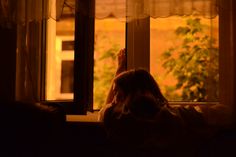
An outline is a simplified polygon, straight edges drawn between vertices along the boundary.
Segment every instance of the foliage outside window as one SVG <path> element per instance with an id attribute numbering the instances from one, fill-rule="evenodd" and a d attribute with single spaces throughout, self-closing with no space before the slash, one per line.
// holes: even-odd
<path id="1" fill-rule="evenodd" d="M 165 95 L 170 99 L 176 99 L 188 101 L 206 102 L 209 101 L 217 101 L 219 97 L 219 90 L 218 86 L 219 82 L 219 74 L 218 67 L 219 69 L 218 58 L 219 52 L 217 44 L 217 40 L 213 37 L 207 31 L 211 30 L 210 26 L 202 23 L 200 18 L 188 18 L 185 25 L 177 27 L 175 31 L 178 40 L 182 40 L 179 45 L 175 45 L 167 49 L 161 56 L 163 60 L 162 66 L 165 70 L 165 75 L 172 75 L 177 81 L 174 86 L 165 86 Z M 173 92 L 178 91 L 180 92 Z"/>
<path id="2" fill-rule="evenodd" d="M 117 19 L 113 18 L 107 18 L 109 19 L 101 20 L 95 20 L 95 34 L 94 57 L 94 90 L 93 88 L 94 96 L 94 100 L 93 109 L 97 110 L 101 109 L 101 108 L 105 103 L 112 80 L 114 78 L 117 67 L 117 54 L 121 48 L 124 48 L 125 42 L 125 22 L 118 21 Z"/>
<path id="3" fill-rule="evenodd" d="M 114 43 L 111 43 L 111 47 L 110 47 L 105 50 L 99 49 L 99 48 L 95 46 L 95 50 L 96 52 L 96 47 L 100 53 L 97 59 L 95 60 L 94 65 L 94 109 L 101 109 L 101 108 L 105 103 L 106 97 L 108 94 L 109 89 L 117 67 L 116 55 L 120 48 L 120 46 Z M 101 42 L 106 42 L 107 38 L 108 37 L 104 36 L 104 40 Z"/>

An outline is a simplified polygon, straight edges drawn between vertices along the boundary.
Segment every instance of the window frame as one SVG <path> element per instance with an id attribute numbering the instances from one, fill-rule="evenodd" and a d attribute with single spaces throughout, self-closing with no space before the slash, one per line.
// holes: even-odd
<path id="1" fill-rule="evenodd" d="M 143 68 L 149 71 L 150 71 L 150 53 L 151 55 L 150 48 L 150 20 L 151 16 L 143 19 L 134 19 L 131 21 L 127 23 L 127 69 L 139 68 Z M 181 101 L 170 101 L 169 104 L 174 106 L 181 105 L 185 106 L 186 105 L 202 105 L 207 104 L 209 105 L 220 104 L 220 101 L 212 102 L 201 102 Z M 225 98 L 220 98 L 223 99 Z"/>
<path id="2" fill-rule="evenodd" d="M 232 123 L 236 124 L 236 114 L 235 116 L 236 109 L 236 105 L 234 104 L 236 101 L 236 91 L 235 93 L 236 87 L 236 56 L 235 52 L 236 50 L 235 46 L 236 38 L 235 30 L 236 22 L 235 20 L 236 18 L 235 14 L 236 10 L 236 2 L 232 0 L 227 1 L 221 0 L 219 0 L 219 53 L 220 51 L 219 58 L 219 73 L 220 79 L 219 84 L 220 82 L 219 88 L 220 104 L 226 105 L 230 110 L 231 114 Z M 227 53 L 222 53 L 224 52 L 229 52 Z"/>
<path id="3" fill-rule="evenodd" d="M 95 16 L 94 18 L 95 12 L 95 0 L 76 0 L 75 28 L 75 32 L 74 61 L 74 100 L 73 98 L 75 109 L 78 114 L 86 115 L 87 111 L 93 111 L 93 77 L 94 69 L 93 71 L 94 63 L 94 30 Z"/>
<path id="4" fill-rule="evenodd" d="M 75 29 L 75 66 L 74 79 L 76 83 L 74 85 L 74 99 L 71 112 L 74 114 L 81 114 L 86 115 L 88 109 L 92 112 L 93 96 L 93 69 L 94 31 L 94 16 L 89 16 L 94 14 L 95 1 L 93 0 L 88 1 L 84 0 L 76 0 L 76 10 L 81 10 L 86 11 L 86 14 L 80 15 L 76 13 L 76 28 L 83 22 L 82 26 L 89 26 L 87 27 L 78 27 L 80 29 Z M 219 87 L 220 94 L 219 102 L 194 103 L 195 105 L 208 104 L 214 105 L 215 104 L 222 104 L 232 108 L 232 113 L 236 112 L 236 105 L 233 104 L 236 100 L 235 96 L 236 82 L 235 76 L 236 70 L 235 47 L 234 43 L 235 39 L 235 31 L 232 30 L 235 25 L 235 2 L 232 0 L 227 1 L 219 0 L 219 21 L 219 76 L 220 74 Z M 126 48 L 128 53 L 127 56 L 127 68 L 131 69 L 135 67 L 142 67 L 149 70 L 149 62 L 142 57 L 150 58 L 150 54 L 142 54 L 142 52 L 150 52 L 150 20 L 147 18 L 142 20 L 135 20 L 126 24 Z M 191 102 L 174 102 L 170 105 L 179 105 L 180 103 L 184 105 L 191 105 Z M 134 24 L 139 24 L 140 27 L 134 27 Z M 89 67 L 86 71 L 81 67 Z M 83 44 L 78 41 L 84 41 Z M 236 120 L 236 115 L 233 119 Z M 142 45 L 144 47 L 137 47 Z M 234 34 L 230 33 L 234 31 Z M 135 51 L 136 55 L 133 55 Z M 224 52 L 230 52 L 228 53 L 222 53 Z M 144 27 L 148 25 L 149 27 Z M 78 53 L 83 52 L 85 53 Z"/>
<path id="5" fill-rule="evenodd" d="M 133 19 L 132 21 L 128 21 L 126 25 L 126 39 L 127 59 L 127 69 L 142 68 L 143 68 L 149 71 L 150 67 L 149 68 L 150 62 L 150 19 L 148 16 L 147 18 L 141 19 Z M 145 52 L 149 52 L 148 54 Z"/>
<path id="6" fill-rule="evenodd" d="M 198 106 L 207 105 L 207 108 L 217 105 L 222 105 L 227 108 L 228 108 L 226 112 L 232 121 L 224 123 L 231 124 L 236 124 L 236 105 L 234 104 L 236 101 L 236 66 L 236 46 L 234 45 L 235 41 L 235 37 L 236 31 L 234 29 L 236 25 L 236 18 L 235 14 L 236 6 L 236 2 L 232 0 L 226 1 L 222 0 L 218 0 L 219 12 L 218 17 L 219 15 L 219 77 L 219 101 L 215 102 L 183 102 L 185 101 L 179 102 L 170 102 L 170 105 L 175 106 L 196 105 Z M 135 20 L 127 24 L 127 31 L 129 36 L 127 38 L 127 47 L 128 53 L 127 60 L 128 58 L 127 64 L 129 69 L 136 67 L 142 67 L 149 70 L 149 62 L 144 60 L 150 59 L 150 44 L 146 42 L 151 40 L 148 37 L 150 30 L 150 26 L 148 27 L 134 27 L 135 22 L 138 26 L 142 25 L 143 26 L 148 26 L 147 23 L 149 22 L 147 18 L 143 20 Z M 132 56 L 136 60 L 141 62 L 136 62 L 132 61 Z M 149 55 L 143 54 L 149 50 Z M 132 33 L 132 28 L 136 29 Z M 147 34 L 143 34 L 145 31 Z M 136 54 L 138 55 L 134 55 L 134 51 Z M 223 53 L 227 51 L 229 53 Z"/>
<path id="7" fill-rule="evenodd" d="M 236 98 L 234 97 L 235 93 L 236 86 L 235 79 L 235 67 L 236 61 L 234 52 L 235 48 L 233 41 L 235 41 L 235 36 L 231 33 L 236 31 L 233 31 L 233 26 L 235 26 L 235 20 L 233 20 L 234 16 L 235 8 L 235 2 L 231 0 L 227 1 L 219 0 L 219 32 L 219 76 L 220 74 L 219 83 L 219 102 L 183 102 L 185 101 L 177 102 L 170 102 L 170 105 L 217 105 L 221 104 L 231 108 L 233 112 L 236 112 L 236 105 L 233 103 L 236 102 Z M 127 49 L 127 65 L 128 69 L 136 68 L 141 67 L 149 70 L 150 60 L 150 21 L 149 17 L 144 19 L 136 19 L 132 21 L 127 23 L 127 45 L 126 43 Z M 149 54 L 145 54 L 145 52 L 149 52 Z M 229 53 L 222 53 L 225 51 Z M 228 88 L 230 90 L 224 90 Z"/>
<path id="8" fill-rule="evenodd" d="M 54 103 L 58 104 L 64 108 L 67 115 L 86 115 L 88 111 L 93 111 L 93 67 L 94 63 L 93 59 L 94 51 L 94 22 L 95 0 L 75 0 L 75 28 L 79 29 L 75 29 L 74 36 L 74 81 L 73 90 L 74 92 L 72 100 L 46 100 L 46 85 L 47 81 L 45 80 L 47 76 L 46 75 L 46 71 L 47 67 L 44 65 L 44 71 L 45 75 L 43 76 L 44 80 L 41 85 L 42 94 L 41 98 L 41 102 L 48 103 L 46 104 Z M 43 51 L 44 57 L 42 60 L 45 64 L 47 59 L 46 56 L 46 52 L 49 52 L 50 50 Z M 49 25 L 55 26 L 55 21 L 48 21 L 45 25 L 45 31 L 47 27 L 46 25 L 49 22 Z M 46 30 L 48 31 L 43 33 L 48 33 L 50 34 L 52 30 Z M 54 45 L 54 40 L 52 43 L 48 43 Z M 46 41 L 48 40 L 43 40 Z"/>

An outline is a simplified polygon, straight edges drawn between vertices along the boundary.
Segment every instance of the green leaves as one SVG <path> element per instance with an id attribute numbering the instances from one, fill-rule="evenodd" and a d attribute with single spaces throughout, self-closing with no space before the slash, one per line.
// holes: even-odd
<path id="1" fill-rule="evenodd" d="M 96 106 L 98 110 L 99 109 L 105 104 L 106 97 L 108 93 L 110 86 L 116 70 L 117 64 L 117 53 L 121 47 L 120 45 L 116 44 L 116 42 L 114 41 L 110 41 L 108 37 L 109 36 L 99 34 L 98 36 L 97 34 L 98 41 L 95 46 L 95 54 L 96 56 L 94 62 L 94 106 Z"/>
<path id="2" fill-rule="evenodd" d="M 183 100 L 190 101 L 207 101 L 208 95 L 207 88 L 209 87 L 207 83 L 212 82 L 218 84 L 219 79 L 218 66 L 218 47 L 215 46 L 216 40 L 208 35 L 205 30 L 210 28 L 201 23 L 201 19 L 197 18 L 190 18 L 186 20 L 186 25 L 178 27 L 175 31 L 176 36 L 182 41 L 180 45 L 175 45 L 167 50 L 162 55 L 163 62 L 162 67 L 166 70 L 166 74 L 169 74 L 175 77 L 177 81 L 174 88 L 181 91 L 181 96 Z M 216 89 L 210 89 L 216 92 L 215 97 L 218 98 L 218 90 L 217 86 L 210 87 Z M 173 88 L 169 87 L 167 88 L 173 90 Z M 169 95 L 169 93 L 165 93 Z"/>
<path id="3" fill-rule="evenodd" d="M 104 52 L 100 58 L 98 59 L 102 60 L 110 58 L 110 59 L 115 60 L 116 58 L 116 53 L 118 52 L 118 48 L 119 46 L 115 44 L 114 45 Z"/>
<path id="4" fill-rule="evenodd" d="M 189 27 L 178 27 L 175 31 L 176 35 L 184 35 L 188 34 L 191 30 Z"/>

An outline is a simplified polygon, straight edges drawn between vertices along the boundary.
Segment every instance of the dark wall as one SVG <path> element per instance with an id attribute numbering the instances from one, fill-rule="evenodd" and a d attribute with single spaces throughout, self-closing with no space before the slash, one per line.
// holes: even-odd
<path id="1" fill-rule="evenodd" d="M 0 100 L 5 101 L 14 100 L 15 98 L 15 81 L 16 61 L 16 27 L 12 26 L 14 27 L 8 28 L 4 28 L 0 27 L 0 55 L 1 53 L 0 62 Z"/>
<path id="2" fill-rule="evenodd" d="M 236 1 L 232 1 L 233 5 L 232 3 L 232 12 L 233 20 L 232 18 L 233 24 L 232 28 L 233 33 L 232 31 L 233 35 L 233 40 L 232 42 L 234 43 L 233 47 L 233 51 L 236 56 Z M 236 103 L 234 103 L 234 114 L 233 112 L 234 118 L 234 124 L 236 128 Z M 236 82 L 234 85 L 234 102 L 236 102 Z M 236 62 L 234 62 L 234 80 L 236 80 Z M 236 57 L 235 55 L 234 57 Z"/>

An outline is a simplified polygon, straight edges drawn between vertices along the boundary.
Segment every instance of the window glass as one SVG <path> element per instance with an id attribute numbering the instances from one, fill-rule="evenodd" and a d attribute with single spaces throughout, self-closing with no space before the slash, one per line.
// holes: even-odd
<path id="1" fill-rule="evenodd" d="M 218 17 L 210 19 L 194 16 L 172 16 L 163 18 L 150 19 L 150 71 L 159 84 L 162 91 L 168 100 L 173 101 L 218 101 L 219 96 L 218 93 L 219 76 L 218 67 L 219 46 L 218 31 Z M 46 65 L 46 100 L 73 100 L 74 43 L 74 32 L 75 18 L 74 13 L 69 6 L 64 6 L 62 14 L 59 20 L 49 19 L 47 26 L 47 42 Z M 116 54 L 120 49 L 125 47 L 126 32 L 125 29 L 126 23 L 118 20 L 112 16 L 102 19 L 95 19 L 94 69 L 93 108 L 96 110 L 101 108 L 105 104 L 105 100 L 113 77 L 117 66 Z"/>
<path id="2" fill-rule="evenodd" d="M 96 19 L 95 22 L 95 31 L 94 62 L 94 104 L 93 106 L 95 110 L 100 109 L 105 103 L 106 97 L 108 93 L 109 89 L 117 67 L 117 63 L 116 56 L 118 52 L 120 49 L 125 47 L 125 22 L 122 22 L 115 18 L 107 18 L 102 20 Z"/>
<path id="3" fill-rule="evenodd" d="M 75 17 L 73 11 L 70 6 L 64 5 L 62 13 L 59 20 L 55 21 L 55 19 L 49 19 L 47 26 L 47 36 L 46 77 L 46 100 L 73 100 L 73 90 L 74 52 L 74 33 Z M 93 107 L 95 110 L 100 109 L 105 102 L 106 97 L 110 87 L 111 81 L 114 76 L 117 65 L 116 55 L 120 49 L 125 47 L 125 22 L 120 21 L 113 17 L 109 17 L 104 19 L 95 19 L 95 30 L 94 61 L 94 86 L 93 90 L 94 92 L 93 97 L 94 101 Z"/>
<path id="4" fill-rule="evenodd" d="M 192 16 L 186 16 L 182 17 L 178 16 L 172 16 L 167 18 L 159 18 L 155 19 L 151 18 L 150 23 L 150 63 L 150 71 L 159 84 L 162 91 L 169 101 L 194 101 L 199 102 L 214 101 L 218 101 L 219 97 L 219 79 L 218 64 L 219 49 L 218 26 L 218 17 L 211 19 L 207 19 L 202 17 Z"/>
<path id="5" fill-rule="evenodd" d="M 53 19 L 49 19 L 47 25 L 47 43 L 46 66 L 46 81 L 45 79 L 46 87 L 45 95 L 47 100 L 73 100 L 73 93 L 74 57 L 74 32 L 75 18 L 73 9 L 69 6 L 65 5 L 64 4 L 62 14 L 58 20 Z"/>
<path id="6" fill-rule="evenodd" d="M 74 64 L 73 60 L 67 61 L 66 60 L 61 62 L 61 79 L 60 77 L 61 82 L 60 93 L 73 93 L 73 84 Z"/>

